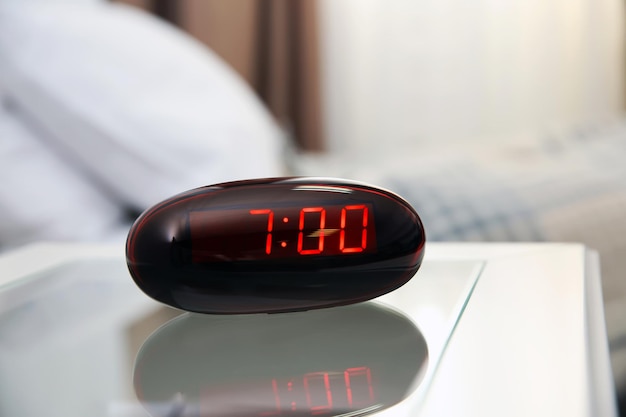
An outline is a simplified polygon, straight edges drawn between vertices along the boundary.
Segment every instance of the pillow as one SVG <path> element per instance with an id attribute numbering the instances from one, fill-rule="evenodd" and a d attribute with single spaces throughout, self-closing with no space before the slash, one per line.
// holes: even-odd
<path id="1" fill-rule="evenodd" d="M 246 84 L 212 52 L 176 29 L 143 12 L 126 6 L 107 3 L 39 2 L 8 2 L 0 6 L 0 82 L 20 118 L 28 121 L 46 133 L 40 138 L 42 143 L 119 205 L 142 209 L 174 194 L 190 188 L 227 180 L 281 175 L 283 171 L 281 157 L 283 136 L 270 115 Z"/>
<path id="2" fill-rule="evenodd" d="M 41 144 L 37 136 L 12 114 L 11 104 L 4 100 L 0 108 L 0 202 L 0 248 L 7 248 L 39 240 L 100 240 L 112 238 L 116 228 L 122 223 L 123 213 L 120 207 L 101 193 L 86 179 L 60 161 L 54 153 Z"/>

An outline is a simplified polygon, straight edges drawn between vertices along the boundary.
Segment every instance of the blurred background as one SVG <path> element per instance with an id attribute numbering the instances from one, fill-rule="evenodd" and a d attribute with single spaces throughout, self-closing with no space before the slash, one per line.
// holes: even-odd
<path id="1" fill-rule="evenodd" d="M 351 153 L 419 145 L 445 145 L 456 142 L 507 143 L 537 139 L 573 128 L 582 128 L 620 119 L 623 111 L 623 21 L 621 1 L 605 0 L 593 2 L 547 1 L 411 1 L 350 0 L 346 1 L 206 0 L 130 0 L 126 2 L 161 16 L 191 34 L 216 52 L 250 85 L 284 127 L 288 127 L 300 149 L 306 150 Z"/>
<path id="2" fill-rule="evenodd" d="M 178 0 L 0 0 L 0 251 L 43 240 L 122 241 L 136 215 L 158 201 L 193 187 L 252 177 L 291 175 L 336 176 L 371 182 L 398 192 L 413 204 L 422 217 L 430 241 L 571 241 L 584 243 L 600 251 L 612 358 L 618 389 L 626 391 L 626 171 L 624 4 L 619 0 Z"/>
<path id="3" fill-rule="evenodd" d="M 623 5 L 616 0 L 587 1 L 484 1 L 460 2 L 456 0 L 410 2 L 394 0 L 335 1 L 215 0 L 127 0 L 127 2 L 168 20 L 201 41 L 226 61 L 253 89 L 284 127 L 288 127 L 300 149 L 348 153 L 386 149 L 390 146 L 441 145 L 455 142 L 510 143 L 537 139 L 569 129 L 593 126 L 620 119 L 623 109 Z"/>

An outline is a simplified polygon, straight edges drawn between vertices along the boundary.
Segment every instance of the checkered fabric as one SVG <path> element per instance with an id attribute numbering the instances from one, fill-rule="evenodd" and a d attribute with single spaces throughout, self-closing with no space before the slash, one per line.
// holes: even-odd
<path id="1" fill-rule="evenodd" d="M 620 389 L 626 390 L 626 123 L 557 136 L 553 135 L 521 145 L 469 147 L 464 146 L 425 150 L 418 148 L 354 158 L 336 157 L 301 165 L 304 169 L 298 174 L 338 176 L 366 181 L 389 189 L 401 195 L 415 207 L 423 221 L 428 241 L 531 241 L 580 242 L 600 252 L 607 323 L 614 370 Z"/>

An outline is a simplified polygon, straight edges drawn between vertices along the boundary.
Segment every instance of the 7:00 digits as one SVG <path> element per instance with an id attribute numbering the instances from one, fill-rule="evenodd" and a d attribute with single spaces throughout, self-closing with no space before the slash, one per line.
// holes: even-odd
<path id="1" fill-rule="evenodd" d="M 341 208 L 339 223 L 339 238 L 338 249 L 340 253 L 356 253 L 364 251 L 367 247 L 368 241 L 368 221 L 369 215 L 367 206 L 363 204 L 356 205 L 347 205 Z M 326 216 L 327 212 L 324 207 L 304 207 L 299 211 L 298 224 L 298 229 L 297 250 L 299 254 L 306 255 L 321 254 L 324 250 L 326 228 Z M 273 242 L 274 220 L 274 211 L 270 209 L 254 209 L 248 211 L 252 215 L 267 215 L 267 224 L 265 244 L 265 253 L 269 255 L 272 251 Z M 318 231 L 305 236 L 305 224 L 309 224 L 316 217 L 320 218 L 315 226 Z M 311 248 L 305 249 L 305 239 L 317 239 L 317 244 Z M 349 233 L 357 233 L 357 240 L 345 237 Z M 358 242 L 359 244 L 348 246 L 347 241 L 354 242 Z M 352 223 L 358 222 L 356 224 L 348 224 L 349 220 Z M 357 212 L 349 216 L 349 212 Z M 360 212 L 360 216 L 354 216 Z"/>

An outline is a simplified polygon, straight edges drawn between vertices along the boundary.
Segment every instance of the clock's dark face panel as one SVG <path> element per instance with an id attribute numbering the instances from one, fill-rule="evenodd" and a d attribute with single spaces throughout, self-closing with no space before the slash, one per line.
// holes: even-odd
<path id="1" fill-rule="evenodd" d="M 419 266 L 423 255 L 424 231 L 418 216 L 408 204 L 394 194 L 370 186 L 336 181 L 321 181 L 310 179 L 276 179 L 237 182 L 202 188 L 174 197 L 145 212 L 131 229 L 127 244 L 127 257 L 131 274 L 139 286 L 150 296 L 171 305 L 194 311 L 214 313 L 240 313 L 264 311 L 290 311 L 345 304 L 371 298 L 397 288 L 411 278 Z"/>
<path id="2" fill-rule="evenodd" d="M 280 315 L 254 315 L 231 317 L 190 314 L 176 319 L 160 329 L 145 342 L 135 363 L 134 383 L 138 397 L 152 415 L 171 415 L 176 408 L 179 416 L 205 416 L 210 417 L 231 416 L 320 416 L 365 415 L 393 406 L 405 398 L 418 386 L 428 364 L 427 344 L 420 332 L 408 318 L 374 303 L 362 303 L 356 305 L 309 312 Z"/>
<path id="3" fill-rule="evenodd" d="M 307 201 L 295 206 L 276 205 L 271 202 L 259 202 L 257 207 L 252 206 L 243 208 L 212 208 L 189 212 L 189 222 L 193 263 L 231 262 L 235 261 L 292 259 L 314 256 L 349 256 L 353 254 L 368 254 L 376 252 L 376 239 L 373 204 L 334 204 L 326 199 L 323 205 L 313 206 L 302 206 Z"/>

